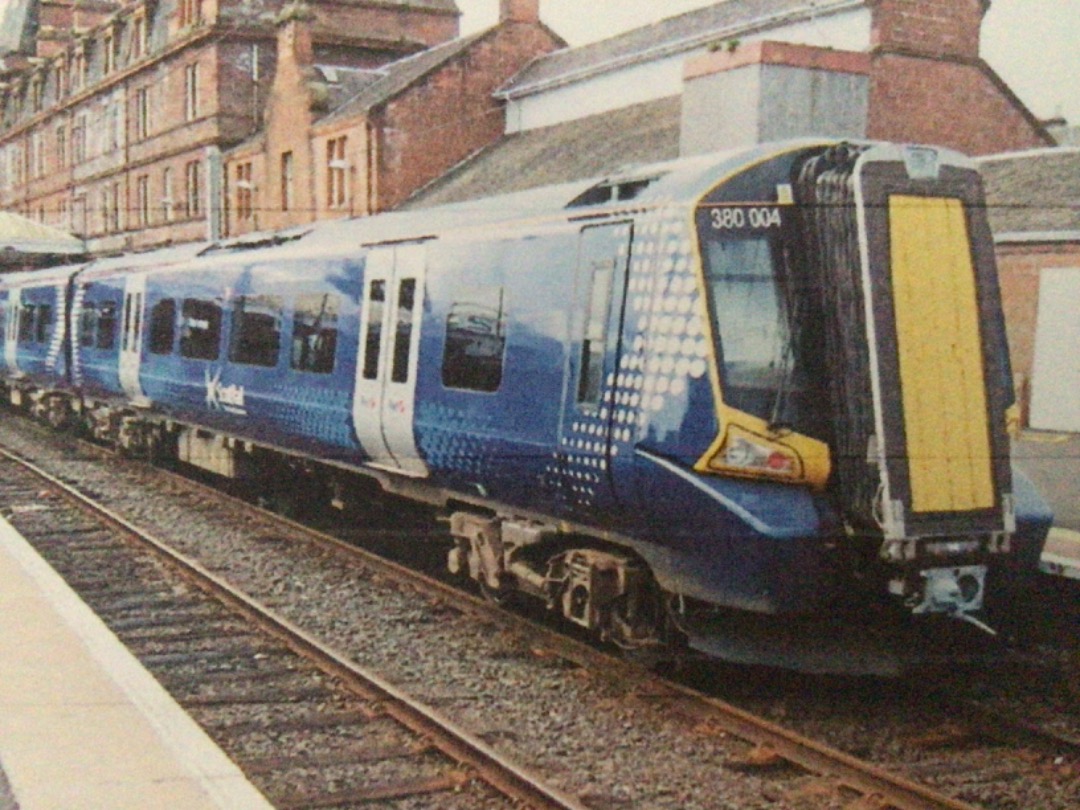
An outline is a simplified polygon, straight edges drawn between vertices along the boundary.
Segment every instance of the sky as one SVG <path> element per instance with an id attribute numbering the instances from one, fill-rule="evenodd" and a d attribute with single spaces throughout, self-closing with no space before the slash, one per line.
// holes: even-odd
<path id="1" fill-rule="evenodd" d="M 1071 125 L 1080 125 L 1080 0 L 994 0 L 984 22 L 982 34 L 982 56 L 1040 119 L 1065 116 Z M 605 37 L 693 9 L 712 4 L 718 0 L 541 0 L 541 18 L 573 46 Z M 469 33 L 495 23 L 500 0 L 456 0 L 463 13 L 462 32 Z"/>

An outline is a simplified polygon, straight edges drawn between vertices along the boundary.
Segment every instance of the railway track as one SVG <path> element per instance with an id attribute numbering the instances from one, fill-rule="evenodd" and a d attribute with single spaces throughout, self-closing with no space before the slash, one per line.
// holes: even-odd
<path id="1" fill-rule="evenodd" d="M 393 580 L 469 613 L 503 627 L 511 627 L 518 636 L 528 638 L 531 648 L 543 647 L 545 655 L 559 656 L 592 673 L 604 673 L 605 678 L 632 684 L 629 688 L 641 699 L 663 707 L 673 715 L 681 715 L 699 734 L 741 740 L 741 745 L 731 757 L 731 771 L 744 770 L 752 773 L 795 765 L 787 771 L 799 775 L 810 774 L 816 791 L 824 790 L 832 801 L 842 801 L 841 807 L 858 799 L 876 807 L 917 808 L 961 808 L 974 806 L 949 796 L 768 722 L 748 712 L 687 687 L 657 677 L 521 617 L 495 610 L 485 601 L 463 593 L 442 582 L 374 556 L 336 538 L 258 509 L 245 502 L 233 500 L 230 509 L 251 514 L 251 520 L 271 520 L 308 539 L 337 559 L 375 571 L 379 577 Z M 183 478 L 183 487 L 202 488 L 201 484 Z M 215 489 L 205 494 L 206 499 L 225 497 Z M 594 803 L 585 795 L 584 803 L 591 806 L 609 806 L 602 802 Z M 262 769 L 276 761 L 273 756 L 263 759 Z M 241 720 L 229 727 L 245 728 Z"/>
<path id="2" fill-rule="evenodd" d="M 260 786 L 276 807 L 302 809 L 345 806 L 434 794 L 457 794 L 475 779 L 508 800 L 506 805 L 556 810 L 583 810 L 582 804 L 548 786 L 430 708 L 348 660 L 236 588 L 58 478 L 7 451 L 0 451 L 5 470 L 0 494 L 18 529 L 53 565 L 189 711 L 193 712 L 250 777 L 334 771 L 336 788 L 315 784 L 281 787 L 278 779 L 261 780 Z M 252 737 L 289 734 L 299 738 L 329 730 L 340 742 L 330 750 L 253 755 L 245 745 Z M 173 577 L 156 570 L 155 561 L 165 561 Z M 260 708 L 257 719 L 245 718 L 251 706 Z M 12 466 L 18 466 L 21 483 L 13 483 Z M 132 554 L 132 542 L 144 553 Z M 441 798 L 435 806 L 450 806 Z"/>

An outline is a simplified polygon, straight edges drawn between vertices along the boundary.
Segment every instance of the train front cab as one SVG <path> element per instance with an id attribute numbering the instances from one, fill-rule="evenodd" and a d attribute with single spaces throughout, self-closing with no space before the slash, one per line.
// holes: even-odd
<path id="1" fill-rule="evenodd" d="M 662 523 L 709 509 L 729 525 L 716 534 L 719 562 L 703 551 L 689 555 L 683 582 L 713 590 L 715 604 L 793 615 L 866 604 L 867 595 L 906 628 L 919 626 L 907 616 L 958 619 L 982 634 L 991 615 L 1034 572 L 1051 516 L 1029 483 L 1011 468 L 1007 424 L 1015 411 L 991 238 L 977 170 L 962 156 L 942 150 L 911 147 L 841 145 L 776 154 L 724 180 L 698 202 L 694 223 L 701 253 L 701 289 L 709 316 L 717 432 L 707 451 L 691 463 L 699 479 L 679 488 L 654 476 L 647 503 Z M 758 622 L 751 632 L 751 649 L 718 642 L 709 620 L 687 624 L 692 644 L 724 657 L 792 663 L 785 645 L 809 627 L 796 621 L 772 635 Z M 677 433 L 665 443 L 644 437 L 636 453 L 685 479 Z M 855 656 L 846 619 L 830 629 L 848 637 L 834 648 L 838 655 Z M 835 667 L 826 644 L 817 651 L 817 667 Z M 932 658 L 944 649 L 907 650 L 900 655 Z"/>

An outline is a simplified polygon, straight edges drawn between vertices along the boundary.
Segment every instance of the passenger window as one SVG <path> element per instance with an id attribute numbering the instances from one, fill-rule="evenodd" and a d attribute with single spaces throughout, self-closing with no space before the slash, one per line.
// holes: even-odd
<path id="1" fill-rule="evenodd" d="M 506 312 L 503 287 L 495 287 L 481 290 L 473 290 L 451 305 L 448 316 L 442 365 L 442 382 L 445 387 L 482 392 L 494 392 L 501 386 L 506 342 Z"/>
<path id="2" fill-rule="evenodd" d="M 52 329 L 51 319 L 52 317 L 52 307 L 44 304 L 38 306 L 36 324 L 35 340 L 39 343 L 47 343 Z"/>
<path id="3" fill-rule="evenodd" d="M 22 304 L 19 309 L 18 334 L 18 343 L 23 344 L 32 342 L 34 330 L 34 322 L 36 306 L 31 304 Z"/>
<path id="4" fill-rule="evenodd" d="M 135 293 L 133 301 L 134 306 L 133 321 L 133 326 L 131 334 L 132 350 L 137 351 L 139 342 L 141 335 L 143 300 L 143 293 Z"/>
<path id="5" fill-rule="evenodd" d="M 577 403 L 595 405 L 599 403 L 602 383 L 604 357 L 606 349 L 610 306 L 616 267 L 616 260 L 603 258 L 593 260 L 591 264 L 591 287 L 581 354 L 581 365 L 577 396 Z"/>
<path id="6" fill-rule="evenodd" d="M 116 304 L 112 302 L 107 302 L 102 304 L 99 311 L 97 323 L 96 348 L 109 350 L 114 348 L 117 323 Z"/>
<path id="7" fill-rule="evenodd" d="M 386 297 L 386 282 L 382 280 L 373 280 L 369 286 L 368 301 L 368 320 L 365 338 L 365 352 L 362 373 L 364 379 L 376 379 L 378 375 Z"/>
<path id="8" fill-rule="evenodd" d="M 196 299 L 184 299 L 181 310 L 181 331 L 179 345 L 181 357 L 205 360 L 217 360 L 220 353 L 220 339 L 222 314 L 221 309 L 215 302 Z"/>
<path id="9" fill-rule="evenodd" d="M 159 301 L 152 307 L 150 317 L 149 352 L 153 354 L 166 355 L 172 353 L 175 334 L 176 318 L 176 301 L 170 298 Z"/>
<path id="10" fill-rule="evenodd" d="M 237 297 L 233 305 L 229 360 L 236 363 L 272 367 L 277 365 L 280 352 L 282 311 L 282 299 L 275 296 L 254 295 Z"/>
<path id="11" fill-rule="evenodd" d="M 94 343 L 97 312 L 94 304 L 84 303 L 81 309 L 79 319 L 79 345 L 83 347 L 92 347 Z"/>
<path id="12" fill-rule="evenodd" d="M 122 343 L 122 351 L 126 352 L 129 347 L 129 336 L 131 333 L 131 322 L 133 306 L 132 294 L 127 294 L 125 298 Z"/>
<path id="13" fill-rule="evenodd" d="M 391 370 L 391 381 L 397 383 L 408 382 L 409 360 L 413 328 L 413 322 L 416 294 L 416 279 L 409 278 L 400 280 L 398 292 L 396 332 L 394 340 L 393 357 L 393 362 Z"/>
<path id="14" fill-rule="evenodd" d="M 290 356 L 290 367 L 295 370 L 326 374 L 333 372 L 338 334 L 339 296 L 330 294 L 298 296 L 295 304 Z"/>

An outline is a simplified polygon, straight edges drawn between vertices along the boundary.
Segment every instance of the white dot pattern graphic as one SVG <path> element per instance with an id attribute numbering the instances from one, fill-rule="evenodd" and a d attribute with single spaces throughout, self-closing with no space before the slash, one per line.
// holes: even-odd
<path id="1" fill-rule="evenodd" d="M 616 371 L 607 374 L 603 382 L 600 407 L 593 412 L 581 413 L 571 424 L 547 467 L 547 481 L 558 489 L 563 499 L 576 507 L 595 507 L 608 467 L 606 432 L 610 425 L 611 457 L 630 452 L 635 442 L 647 431 L 651 422 L 671 407 L 683 412 L 690 381 L 703 378 L 707 374 L 709 350 L 702 314 L 699 287 L 693 262 L 690 224 L 684 206 L 662 205 L 637 218 L 627 281 L 623 352 Z"/>

